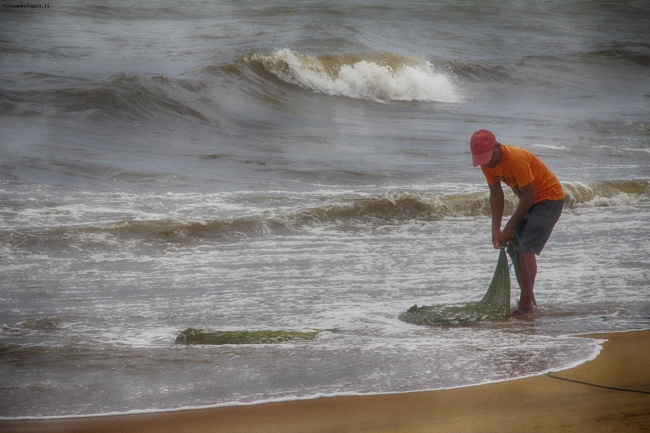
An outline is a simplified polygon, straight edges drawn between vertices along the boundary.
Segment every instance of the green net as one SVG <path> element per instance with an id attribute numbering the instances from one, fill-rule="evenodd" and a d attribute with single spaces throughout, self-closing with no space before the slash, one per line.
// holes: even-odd
<path id="1" fill-rule="evenodd" d="M 425 306 L 420 307 L 414 306 L 405 312 L 399 315 L 399 319 L 406 322 L 421 325 L 438 326 L 442 325 L 452 326 L 472 324 L 477 322 L 504 319 L 510 317 L 510 276 L 505 249 L 501 249 L 493 278 L 486 293 L 481 301 L 464 304 Z"/>

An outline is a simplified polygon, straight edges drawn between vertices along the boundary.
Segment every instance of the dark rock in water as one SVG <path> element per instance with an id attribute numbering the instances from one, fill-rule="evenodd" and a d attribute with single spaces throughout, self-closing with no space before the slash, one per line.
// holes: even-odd
<path id="1" fill-rule="evenodd" d="M 180 332 L 175 341 L 176 344 L 209 344 L 213 345 L 234 344 L 273 344 L 296 340 L 313 340 L 321 331 L 306 332 L 288 331 L 271 331 L 267 330 L 259 331 L 213 331 L 201 329 L 189 328 Z"/>

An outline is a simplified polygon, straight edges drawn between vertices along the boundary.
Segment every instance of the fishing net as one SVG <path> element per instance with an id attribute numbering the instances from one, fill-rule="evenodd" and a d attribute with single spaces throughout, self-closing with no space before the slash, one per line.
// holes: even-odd
<path id="1" fill-rule="evenodd" d="M 510 314 L 510 276 L 505 249 L 501 249 L 494 274 L 488 290 L 481 301 L 464 304 L 425 306 L 419 307 L 415 305 L 405 312 L 400 314 L 398 318 L 402 321 L 415 324 L 432 326 L 441 325 L 453 326 L 470 324 L 482 321 L 498 320 L 508 318 Z"/>

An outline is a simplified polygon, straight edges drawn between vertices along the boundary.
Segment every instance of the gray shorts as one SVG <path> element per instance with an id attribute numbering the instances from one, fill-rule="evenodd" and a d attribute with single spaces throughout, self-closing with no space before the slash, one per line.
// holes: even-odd
<path id="1" fill-rule="evenodd" d="M 521 241 L 521 245 L 517 248 L 513 248 L 512 244 L 519 245 L 516 237 L 508 247 L 508 252 L 514 261 L 514 250 L 521 250 L 539 255 L 544 247 L 550 236 L 554 227 L 561 215 L 564 203 L 564 199 L 554 201 L 546 200 L 536 203 L 518 224 L 516 228 L 516 232 L 518 237 Z"/>

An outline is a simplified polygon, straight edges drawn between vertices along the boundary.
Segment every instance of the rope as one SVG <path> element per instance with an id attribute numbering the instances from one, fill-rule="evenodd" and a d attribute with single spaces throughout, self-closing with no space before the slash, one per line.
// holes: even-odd
<path id="1" fill-rule="evenodd" d="M 574 383 L 612 390 L 627 392 L 633 392 L 645 394 L 650 394 L 650 391 L 640 390 L 609 386 L 583 381 L 562 377 L 551 374 L 551 372 L 547 372 L 546 375 L 551 378 L 557 379 Z M 531 286 L 531 288 L 533 287 L 532 280 L 525 253 L 524 249 L 523 244 L 517 233 L 516 236 L 519 244 L 519 248 L 523 257 L 526 268 Z M 514 249 L 515 256 L 514 261 L 510 264 L 509 269 L 515 264 L 517 258 L 518 250 Z"/>
<path id="2" fill-rule="evenodd" d="M 633 392 L 645 394 L 650 394 L 650 391 L 632 389 L 616 387 L 609 386 L 578 380 L 552 375 L 551 372 L 547 372 L 546 375 L 551 378 L 562 380 L 575 383 L 592 386 L 606 389 L 620 391 L 629 392 Z"/>

